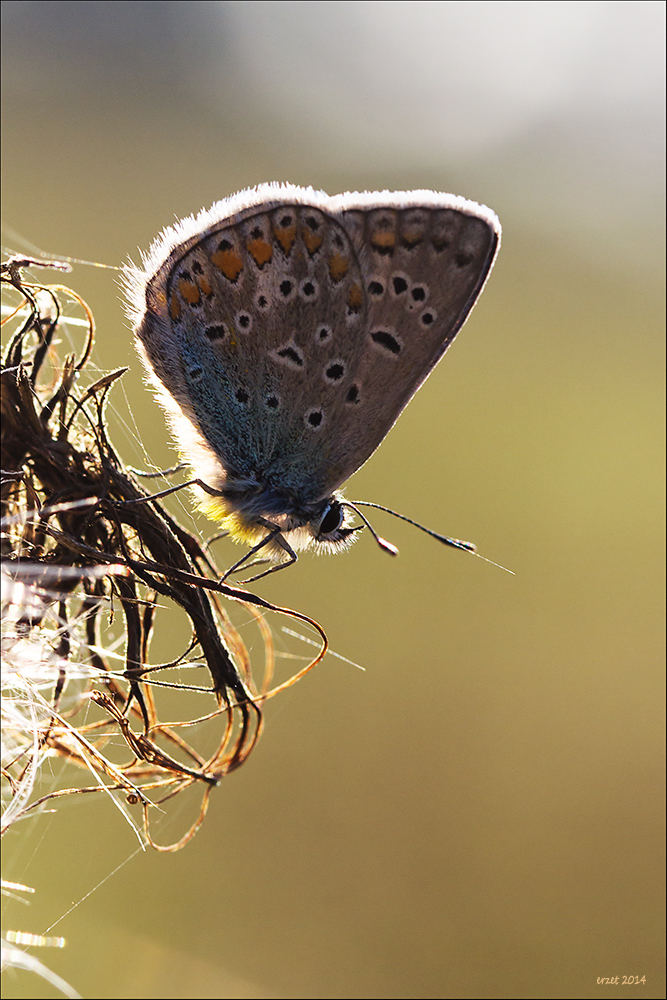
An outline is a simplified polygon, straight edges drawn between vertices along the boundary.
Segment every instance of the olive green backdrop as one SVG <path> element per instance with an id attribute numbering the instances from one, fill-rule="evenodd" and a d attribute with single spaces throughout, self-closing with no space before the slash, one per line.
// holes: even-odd
<path id="1" fill-rule="evenodd" d="M 435 188 L 489 204 L 504 224 L 503 249 L 486 291 L 459 339 L 367 466 L 349 483 L 348 496 L 385 503 L 444 532 L 473 541 L 517 576 L 441 546 L 402 523 L 377 512 L 375 527 L 400 547 L 400 559 L 388 559 L 366 534 L 344 556 L 301 559 L 295 568 L 257 584 L 257 593 L 319 619 L 337 652 L 366 667 L 365 673 L 333 657 L 266 709 L 266 731 L 248 763 L 215 791 L 206 824 L 179 855 L 137 854 L 135 837 L 108 803 L 84 797 L 12 830 L 5 844 L 5 877 L 36 886 L 29 907 L 6 902 L 3 927 L 65 935 L 67 948 L 38 955 L 86 997 L 594 997 L 616 995 L 621 987 L 597 985 L 598 977 L 646 976 L 622 996 L 664 997 L 662 946 L 663 518 L 662 78 L 664 5 L 657 3 L 11 3 L 4 3 L 4 241 L 14 253 L 44 252 L 116 264 L 147 245 L 164 224 L 257 181 L 286 180 L 327 190 Z M 112 272 L 77 266 L 67 280 L 91 303 L 98 325 L 95 363 L 102 369 L 132 366 L 112 395 L 113 440 L 129 463 L 174 461 L 161 413 L 144 387 Z M 7 997 L 51 997 L 55 991 L 27 973 L 8 973 L 4 985 Z M 155 829 L 163 842 L 179 836 L 193 816 L 186 802 Z M 185 636 L 165 630 L 156 639 L 155 659 L 171 656 Z M 173 503 L 186 523 L 211 531 L 184 496 Z M 279 648 L 305 655 L 309 649 L 281 633 L 273 620 Z M 216 553 L 223 566 L 239 553 L 221 542 Z"/>

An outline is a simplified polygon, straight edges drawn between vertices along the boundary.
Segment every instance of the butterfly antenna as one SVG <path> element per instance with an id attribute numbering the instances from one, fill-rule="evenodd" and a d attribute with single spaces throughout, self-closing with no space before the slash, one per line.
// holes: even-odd
<path id="1" fill-rule="evenodd" d="M 355 512 L 368 528 L 379 547 L 388 553 L 393 556 L 397 556 L 399 552 L 398 548 L 377 534 L 377 533 L 369 521 L 353 502 L 345 500 L 340 503 L 350 508 Z M 370 506 L 378 506 L 371 503 Z"/>
<path id="2" fill-rule="evenodd" d="M 481 555 L 473 543 L 449 537 L 436 532 L 408 517 L 382 505 L 366 501 L 354 501 L 354 503 L 344 500 L 345 504 L 353 509 L 370 529 L 377 541 L 383 548 L 390 544 L 379 538 L 375 533 L 369 523 L 358 508 L 358 506 L 366 506 L 381 510 L 390 514 L 416 527 L 435 539 L 448 546 L 469 552 L 481 559 L 515 576 L 513 571 Z M 398 553 L 395 547 L 391 546 L 394 551 L 393 555 Z"/>

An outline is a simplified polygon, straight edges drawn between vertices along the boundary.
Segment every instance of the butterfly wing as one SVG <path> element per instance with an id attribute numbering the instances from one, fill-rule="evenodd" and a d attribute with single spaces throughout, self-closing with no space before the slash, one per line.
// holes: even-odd
<path id="1" fill-rule="evenodd" d="M 331 487 L 342 483 L 367 460 L 455 338 L 479 296 L 493 264 L 500 243 L 500 226 L 494 214 L 483 207 L 454 197 L 425 191 L 368 195 L 345 195 L 337 218 L 341 219 L 355 251 L 363 279 L 365 326 L 362 354 L 353 373 L 354 403 L 342 409 L 337 427 L 337 438 L 330 453 Z M 349 207 L 353 198 L 359 198 L 357 207 Z"/>
<path id="2" fill-rule="evenodd" d="M 309 189 L 267 185 L 218 204 L 209 212 L 165 232 L 145 262 L 144 273 L 127 275 L 137 335 L 185 455 L 208 453 L 218 486 L 223 478 L 260 482 L 305 503 L 327 496 L 370 456 L 459 330 L 482 287 L 497 249 L 499 229 L 493 213 L 460 199 L 424 192 L 329 197 Z"/>

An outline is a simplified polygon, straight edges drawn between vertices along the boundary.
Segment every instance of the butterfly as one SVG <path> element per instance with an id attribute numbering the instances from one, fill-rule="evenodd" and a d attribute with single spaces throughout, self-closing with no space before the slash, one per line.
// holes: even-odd
<path id="1" fill-rule="evenodd" d="M 332 196 L 309 188 L 273 183 L 242 191 L 162 231 L 138 266 L 128 265 L 124 273 L 127 307 L 146 372 L 165 411 L 182 456 L 195 472 L 200 504 L 235 539 L 252 547 L 233 569 L 259 551 L 280 567 L 296 560 L 297 550 L 337 551 L 349 545 L 359 529 L 352 526 L 355 512 L 387 551 L 398 551 L 378 536 L 361 511 L 341 494 L 340 487 L 369 458 L 456 336 L 483 289 L 500 245 L 501 226 L 492 210 L 456 196 L 429 191 L 348 193 Z M 474 545 L 428 532 L 448 544 L 474 550 Z"/>

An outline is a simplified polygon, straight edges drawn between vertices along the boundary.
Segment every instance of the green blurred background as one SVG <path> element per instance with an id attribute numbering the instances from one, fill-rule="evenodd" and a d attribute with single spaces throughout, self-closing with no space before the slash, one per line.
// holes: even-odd
<path id="1" fill-rule="evenodd" d="M 145 247 L 165 224 L 261 180 L 286 180 L 328 191 L 431 188 L 490 204 L 504 224 L 503 248 L 489 284 L 462 335 L 367 466 L 351 481 L 347 495 L 384 503 L 444 532 L 477 542 L 482 553 L 515 570 L 515 578 L 463 553 L 446 550 L 408 526 L 377 512 L 374 523 L 402 552 L 390 561 L 365 534 L 349 553 L 333 558 L 303 557 L 295 568 L 257 584 L 257 593 L 319 619 L 337 652 L 365 666 L 366 673 L 332 657 L 266 709 L 266 733 L 247 764 L 215 791 L 207 820 L 194 842 L 175 856 L 136 852 L 136 839 L 109 803 L 82 798 L 11 832 L 5 844 L 5 877 L 37 887 L 29 907 L 5 902 L 4 927 L 66 935 L 67 948 L 38 955 L 86 997 L 531 997 L 664 996 L 663 947 L 663 143 L 664 4 L 658 2 L 490 3 L 265 2 L 4 3 L 4 243 L 14 254 L 42 252 L 116 264 Z M 162 415 L 144 387 L 112 272 L 77 266 L 68 280 L 92 305 L 98 325 L 95 363 L 105 370 L 132 365 L 113 398 L 114 442 L 127 462 L 164 466 L 174 461 Z M 5 975 L 7 997 L 51 997 L 57 992 L 26 972 Z M 194 816 L 186 802 L 154 830 L 163 843 L 180 835 Z M 600 986 L 597 977 L 646 976 L 642 986 Z M 153 656 L 170 656 L 183 638 L 161 634 Z M 308 653 L 274 619 L 279 648 Z M 174 502 L 187 526 L 195 523 L 187 496 Z M 240 553 L 222 542 L 216 556 L 223 565 Z"/>

